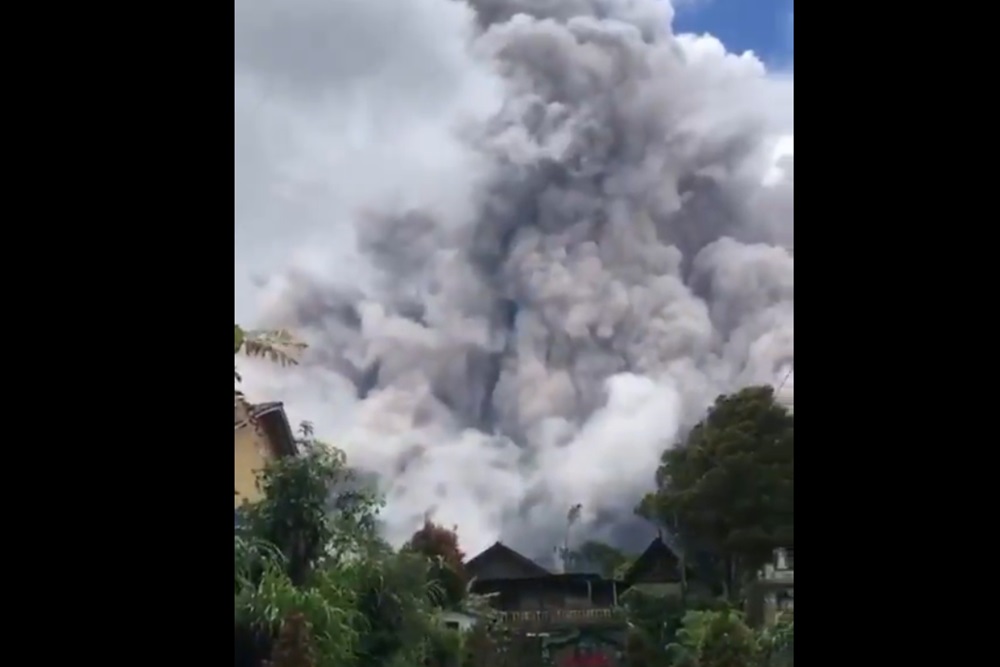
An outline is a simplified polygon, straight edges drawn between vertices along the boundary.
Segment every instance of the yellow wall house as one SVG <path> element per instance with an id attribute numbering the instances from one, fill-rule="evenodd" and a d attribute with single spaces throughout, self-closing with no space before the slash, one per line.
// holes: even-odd
<path id="1" fill-rule="evenodd" d="M 250 406 L 249 411 L 255 419 L 255 423 L 251 423 L 247 408 L 243 406 L 237 406 L 235 420 L 235 506 L 239 507 L 245 500 L 254 501 L 260 498 L 260 494 L 256 487 L 256 473 L 263 468 L 268 461 L 283 456 L 294 456 L 297 452 L 294 437 L 281 402 L 271 402 Z"/>

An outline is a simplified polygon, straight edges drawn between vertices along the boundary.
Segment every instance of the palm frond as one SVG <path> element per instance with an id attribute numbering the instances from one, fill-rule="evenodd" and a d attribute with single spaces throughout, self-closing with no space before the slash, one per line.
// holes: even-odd
<path id="1" fill-rule="evenodd" d="M 298 357 L 305 348 L 306 344 L 298 340 L 288 330 L 275 330 L 273 331 L 254 331 L 244 332 L 241 346 L 237 351 L 242 351 L 246 356 L 267 359 L 282 366 L 298 365 Z"/>

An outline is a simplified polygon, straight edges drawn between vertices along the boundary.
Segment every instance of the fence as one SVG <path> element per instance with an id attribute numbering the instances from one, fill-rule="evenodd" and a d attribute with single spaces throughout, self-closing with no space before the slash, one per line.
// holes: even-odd
<path id="1" fill-rule="evenodd" d="M 562 609 L 502 612 L 498 613 L 498 620 L 510 626 L 517 627 L 539 628 L 550 626 L 586 626 L 616 624 L 625 623 L 625 611 L 620 608 L 597 608 L 595 609 Z"/>

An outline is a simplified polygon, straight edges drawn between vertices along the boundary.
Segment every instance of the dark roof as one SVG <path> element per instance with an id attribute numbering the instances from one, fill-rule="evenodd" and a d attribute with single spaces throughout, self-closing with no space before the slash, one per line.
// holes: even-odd
<path id="1" fill-rule="evenodd" d="M 281 402 L 266 402 L 252 405 L 250 409 L 251 416 L 256 419 L 268 437 L 268 441 L 275 447 L 275 456 L 293 456 L 297 454 L 297 448 L 294 435 Z M 237 420 L 235 425 L 239 426 L 241 422 Z"/>
<path id="2" fill-rule="evenodd" d="M 465 569 L 474 576 L 477 564 L 482 563 L 485 559 L 503 555 L 518 563 L 530 572 L 539 577 L 551 576 L 552 573 L 543 567 L 498 541 L 465 563 Z"/>
<path id="3" fill-rule="evenodd" d="M 262 417 L 275 411 L 279 411 L 283 412 L 283 402 L 265 402 L 263 403 L 253 404 L 250 409 L 251 414 L 255 417 L 258 418 Z"/>
<path id="4" fill-rule="evenodd" d="M 630 584 L 647 572 L 653 567 L 658 560 L 666 558 L 680 564 L 681 558 L 664 540 L 662 534 L 659 534 L 649 545 L 646 549 L 625 573 L 623 581 Z"/>
<path id="5" fill-rule="evenodd" d="M 686 573 L 689 579 L 697 580 L 703 583 L 715 582 L 717 578 L 715 564 L 715 559 L 711 552 L 702 548 L 692 548 L 686 549 L 682 548 L 679 538 L 668 529 L 661 529 L 660 533 L 665 544 L 685 566 Z"/>

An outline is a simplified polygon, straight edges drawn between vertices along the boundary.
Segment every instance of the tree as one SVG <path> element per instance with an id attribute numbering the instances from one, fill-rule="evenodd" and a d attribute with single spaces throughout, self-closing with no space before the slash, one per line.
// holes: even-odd
<path id="1" fill-rule="evenodd" d="M 422 554 L 430 558 L 439 558 L 446 564 L 458 572 L 464 573 L 464 564 L 465 554 L 459 547 L 456 527 L 449 529 L 434 523 L 426 518 L 423 526 L 414 533 L 404 547 L 404 550 L 411 551 Z"/>
<path id="2" fill-rule="evenodd" d="M 568 551 L 565 558 L 568 566 L 573 569 L 588 568 L 593 568 L 604 577 L 611 578 L 622 572 L 634 559 L 613 546 L 600 541 L 590 540 L 583 543 L 575 549 Z"/>
<path id="3" fill-rule="evenodd" d="M 690 551 L 706 550 L 717 558 L 723 586 L 730 597 L 738 596 L 742 582 L 748 579 L 771 558 L 774 548 L 793 545 L 793 417 L 784 406 L 776 402 L 772 387 L 748 387 L 732 395 L 719 397 L 704 419 L 692 429 L 684 442 L 664 452 L 656 475 L 657 491 L 643 499 L 638 512 L 672 527 Z"/>
<path id="4" fill-rule="evenodd" d="M 364 667 L 457 667 L 461 658 L 461 637 L 437 623 L 435 612 L 445 598 L 435 564 L 460 572 L 462 557 L 454 532 L 430 526 L 416 542 L 420 550 L 437 554 L 435 561 L 414 553 L 395 553 L 376 533 L 376 518 L 380 500 L 360 486 L 341 451 L 314 439 L 311 426 L 303 422 L 297 442 L 300 455 L 271 461 L 257 476 L 262 500 L 243 504 L 235 535 L 235 664 L 239 667 Z M 247 332 L 235 326 L 234 353 L 269 359 L 283 366 L 297 364 L 296 354 L 305 347 L 286 332 Z M 236 390 L 237 421 L 247 404 L 241 392 Z M 254 422 L 250 410 L 244 410 L 244 418 Z M 464 572 L 457 589 L 464 592 Z"/>
<path id="5" fill-rule="evenodd" d="M 243 518 L 235 534 L 236 570 L 236 642 L 237 664 L 258 667 L 272 652 L 271 647 L 281 631 L 287 634 L 285 656 L 273 655 L 276 667 L 291 659 L 291 643 L 298 642 L 300 652 L 307 646 L 319 667 L 345 667 L 352 664 L 361 640 L 357 628 L 365 623 L 359 608 L 362 554 L 375 539 L 374 518 L 377 501 L 343 489 L 343 483 L 351 477 L 343 452 L 314 442 L 299 442 L 305 455 L 274 460 L 257 476 L 263 499 L 241 506 Z"/>
<path id="6" fill-rule="evenodd" d="M 244 532 L 274 546 L 282 553 L 288 575 L 296 585 L 302 584 L 312 568 L 323 558 L 337 558 L 354 553 L 375 539 L 375 519 L 378 503 L 374 497 L 353 488 L 353 473 L 346 465 L 346 457 L 342 451 L 313 440 L 299 439 L 300 456 L 281 458 L 268 465 L 258 476 L 258 487 L 264 496 L 262 500 L 242 507 Z"/>
<path id="7" fill-rule="evenodd" d="M 358 575 L 358 597 L 359 623 L 356 628 L 359 638 L 358 656 L 361 665 L 374 667 L 396 665 L 408 667 L 421 664 L 433 654 L 440 652 L 441 644 L 435 614 L 436 603 L 441 599 L 441 592 L 430 576 L 429 562 L 422 556 L 406 552 L 394 553 L 386 544 L 380 549 L 355 562 L 354 568 Z"/>
<path id="8" fill-rule="evenodd" d="M 451 667 L 459 662 L 460 641 L 437 623 L 434 610 L 444 596 L 432 575 L 431 562 L 424 556 L 409 552 L 396 553 L 377 536 L 375 522 L 378 500 L 351 483 L 351 473 L 342 452 L 313 440 L 307 428 L 298 446 L 304 455 L 272 461 L 259 476 L 262 500 L 244 505 L 245 519 L 236 531 L 236 650 L 238 667 L 258 667 L 269 658 L 275 667 L 313 663 L 318 667 L 412 667 L 429 663 L 432 667 Z"/>
<path id="9" fill-rule="evenodd" d="M 632 588 L 625 592 L 621 599 L 626 611 L 629 627 L 626 650 L 629 667 L 659 667 L 684 663 L 684 656 L 691 654 L 682 650 L 685 638 L 692 637 L 692 624 L 703 618 L 708 618 L 704 614 L 730 610 L 731 606 L 720 600 L 706 597 L 686 595 L 682 597 L 644 592 L 640 589 Z M 684 629 L 684 620 L 688 620 L 688 629 Z"/>
<path id="10" fill-rule="evenodd" d="M 465 596 L 468 581 L 464 566 L 465 555 L 459 547 L 456 528 L 449 529 L 434 523 L 428 517 L 422 527 L 418 529 L 404 546 L 403 551 L 421 554 L 431 562 L 430 578 L 440 586 L 443 596 L 442 605 L 448 607 L 456 607 L 460 605 Z"/>

